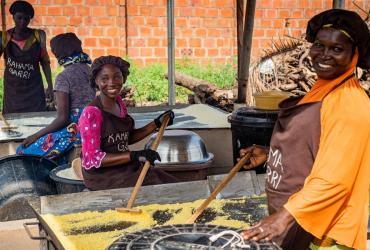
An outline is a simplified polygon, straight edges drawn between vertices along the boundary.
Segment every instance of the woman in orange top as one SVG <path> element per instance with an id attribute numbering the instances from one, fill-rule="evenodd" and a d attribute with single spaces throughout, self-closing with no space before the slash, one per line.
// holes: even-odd
<path id="1" fill-rule="evenodd" d="M 303 250 L 308 249 L 366 249 L 366 236 L 368 216 L 368 193 L 370 174 L 370 101 L 354 74 L 356 67 L 370 69 L 370 34 L 366 24 L 357 13 L 345 10 L 333 9 L 317 14 L 309 21 L 305 38 L 313 44 L 310 50 L 310 55 L 318 80 L 308 94 L 302 98 L 289 98 L 281 103 L 279 118 L 275 126 L 269 150 L 257 146 L 241 150 L 241 156 L 250 151 L 255 156 L 246 168 L 254 167 L 266 161 L 266 190 L 270 215 L 242 233 L 246 239 L 263 240 L 261 239 L 273 240 L 285 249 Z"/>

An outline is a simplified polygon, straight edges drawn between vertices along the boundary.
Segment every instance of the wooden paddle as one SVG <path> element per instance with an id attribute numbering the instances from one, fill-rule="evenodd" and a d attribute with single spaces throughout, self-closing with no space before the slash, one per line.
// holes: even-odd
<path id="1" fill-rule="evenodd" d="M 1 0 L 1 13 L 2 27 L 2 31 L 5 35 L 6 29 L 6 18 L 5 7 L 6 3 L 5 0 Z M 3 45 L 4 47 L 4 44 Z"/>
<path id="2" fill-rule="evenodd" d="M 132 192 L 130 197 L 126 208 L 122 207 L 118 208 L 116 208 L 116 211 L 122 212 L 126 212 L 141 213 L 141 209 L 132 208 L 135 201 L 138 193 L 141 187 L 147 173 L 150 167 L 150 162 L 146 161 L 142 170 L 139 176 L 135 186 Z M 153 150 L 157 150 L 159 144 L 169 120 L 169 116 L 166 116 L 163 121 L 151 148 Z"/>
<path id="3" fill-rule="evenodd" d="M 217 195 L 230 181 L 239 171 L 249 160 L 252 154 L 250 153 L 249 153 L 242 157 L 240 161 L 238 161 L 236 165 L 231 169 L 229 173 L 220 183 L 213 191 L 209 197 L 197 208 L 195 212 L 191 217 L 186 223 L 191 224 L 195 222 L 195 221 L 203 212 L 210 203 L 212 201 L 216 198 Z"/>

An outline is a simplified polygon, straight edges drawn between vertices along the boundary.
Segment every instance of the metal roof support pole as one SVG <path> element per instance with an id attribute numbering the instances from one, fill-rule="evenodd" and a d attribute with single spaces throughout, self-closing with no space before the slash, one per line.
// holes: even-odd
<path id="1" fill-rule="evenodd" d="M 128 56 L 128 11 L 127 0 L 125 0 L 124 12 L 125 22 L 125 55 L 127 59 Z"/>
<path id="2" fill-rule="evenodd" d="M 345 1 L 343 0 L 333 0 L 333 9 L 345 9 Z"/>
<path id="3" fill-rule="evenodd" d="M 252 45 L 252 41 L 254 22 L 254 17 L 256 4 L 256 0 L 248 0 L 247 3 L 245 17 L 245 21 L 243 37 L 243 46 L 241 62 L 241 70 L 238 81 L 238 92 L 237 103 L 246 103 L 246 94 L 249 75 L 249 69 L 251 50 Z"/>
<path id="4" fill-rule="evenodd" d="M 167 0 L 167 23 L 168 45 L 168 105 L 175 105 L 175 87 L 174 83 L 175 75 L 175 66 L 174 49 L 175 45 L 174 36 L 174 1 L 172 0 Z"/>

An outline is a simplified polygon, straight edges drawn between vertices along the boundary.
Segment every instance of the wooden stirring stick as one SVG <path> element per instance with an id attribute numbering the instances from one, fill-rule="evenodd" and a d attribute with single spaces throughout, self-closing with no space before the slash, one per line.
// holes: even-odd
<path id="1" fill-rule="evenodd" d="M 126 208 L 120 207 L 122 208 L 116 208 L 116 211 L 122 212 L 126 212 L 141 213 L 141 210 L 139 209 L 132 208 L 135 201 L 138 193 L 141 187 L 147 173 L 150 167 L 150 162 L 146 161 L 142 170 L 139 176 L 135 186 L 132 192 L 130 197 Z M 157 150 L 159 144 L 169 120 L 169 116 L 166 116 L 163 121 L 151 148 L 153 150 Z"/>
<path id="2" fill-rule="evenodd" d="M 203 212 L 210 203 L 212 201 L 216 198 L 217 195 L 230 181 L 239 171 L 249 160 L 252 154 L 250 152 L 243 157 L 242 157 L 240 161 L 238 161 L 236 165 L 231 169 L 229 173 L 220 183 L 213 191 L 209 197 L 197 208 L 195 212 L 191 217 L 186 223 L 191 224 L 195 222 L 195 221 Z"/>
<path id="3" fill-rule="evenodd" d="M 5 4 L 6 6 L 5 0 L 1 0 L 1 7 L 0 5 L 1 10 L 1 14 L 2 26 L 2 31 L 4 35 L 6 32 L 6 15 Z"/>

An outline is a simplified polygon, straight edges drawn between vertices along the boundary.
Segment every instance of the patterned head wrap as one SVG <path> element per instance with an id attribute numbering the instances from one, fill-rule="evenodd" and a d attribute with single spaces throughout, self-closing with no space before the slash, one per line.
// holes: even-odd
<path id="1" fill-rule="evenodd" d="M 81 42 L 77 36 L 73 33 L 64 33 L 56 36 L 51 39 L 50 43 L 51 49 L 53 53 L 58 60 L 58 63 L 62 66 L 66 66 L 75 63 L 86 63 L 91 64 L 91 60 L 87 54 L 83 53 Z"/>
<path id="2" fill-rule="evenodd" d="M 123 76 L 126 77 L 129 75 L 129 69 L 130 65 L 129 62 L 128 62 L 124 60 L 120 57 L 110 55 L 108 56 L 102 56 L 94 60 L 91 67 L 90 83 L 93 88 L 96 88 L 96 82 L 95 84 L 96 77 L 101 70 L 103 66 L 107 64 L 111 64 L 119 68 L 122 73 Z"/>
<path id="3" fill-rule="evenodd" d="M 309 20 L 306 32 L 306 40 L 309 42 L 314 42 L 317 34 L 321 29 L 326 28 L 331 28 L 336 29 L 342 32 L 357 48 L 359 52 L 359 60 L 357 66 L 361 67 L 365 69 L 370 67 L 370 33 L 367 25 L 362 19 L 356 12 L 340 9 L 331 9 L 318 14 Z"/>

